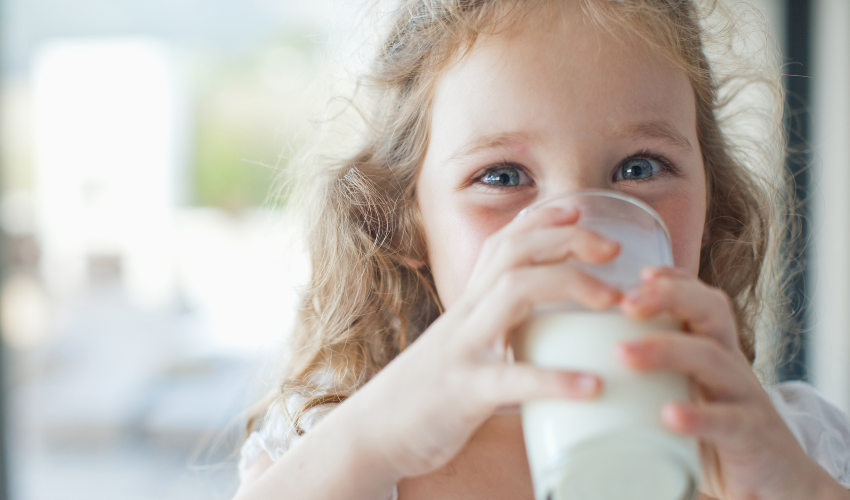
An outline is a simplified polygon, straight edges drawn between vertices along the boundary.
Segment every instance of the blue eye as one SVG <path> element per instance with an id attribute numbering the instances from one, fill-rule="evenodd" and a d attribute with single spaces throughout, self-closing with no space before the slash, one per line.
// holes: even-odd
<path id="1" fill-rule="evenodd" d="M 480 180 L 482 183 L 499 188 L 507 188 L 520 186 L 524 180 L 525 174 L 520 168 L 512 166 L 506 165 L 491 169 L 484 173 Z"/>
<path id="2" fill-rule="evenodd" d="M 622 163 L 614 175 L 614 181 L 625 180 L 646 180 L 664 171 L 664 166 L 658 161 L 653 159 L 642 157 L 631 158 Z"/>

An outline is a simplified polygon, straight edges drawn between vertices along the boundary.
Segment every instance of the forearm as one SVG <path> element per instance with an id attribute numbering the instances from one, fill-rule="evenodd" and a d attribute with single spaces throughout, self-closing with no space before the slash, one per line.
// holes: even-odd
<path id="1" fill-rule="evenodd" d="M 329 499 L 364 500 L 388 500 L 398 479 L 386 462 L 377 452 L 362 432 L 358 432 L 358 426 L 341 405 L 303 437 L 254 481 L 241 486 L 234 500 L 282 500 L 289 499 L 320 500 Z"/>
<path id="2" fill-rule="evenodd" d="M 808 498 L 820 500 L 850 500 L 850 491 L 824 471 L 822 479 L 818 484 L 816 494 Z"/>

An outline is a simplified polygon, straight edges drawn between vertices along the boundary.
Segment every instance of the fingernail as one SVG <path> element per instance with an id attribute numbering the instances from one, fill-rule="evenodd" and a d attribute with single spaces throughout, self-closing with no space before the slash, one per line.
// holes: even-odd
<path id="1" fill-rule="evenodd" d="M 635 304 L 639 303 L 642 297 L 641 291 L 638 289 L 632 289 L 624 294 L 623 299 L 624 301 L 634 305 Z"/>
<path id="2" fill-rule="evenodd" d="M 632 355 L 640 352 L 643 346 L 639 341 L 634 341 L 630 342 L 624 342 L 617 344 L 617 350 L 621 353 L 627 355 Z"/>
<path id="3" fill-rule="evenodd" d="M 658 275 L 655 268 L 647 266 L 647 267 L 642 268 L 640 274 L 641 280 L 646 282 L 654 280 Z"/>
<path id="4" fill-rule="evenodd" d="M 612 253 L 619 249 L 619 243 L 614 241 L 607 241 L 603 244 L 603 248 L 605 252 Z"/>
<path id="5" fill-rule="evenodd" d="M 679 427 L 679 415 L 678 408 L 674 404 L 668 403 L 662 407 L 661 416 L 662 420 L 667 426 L 675 429 Z"/>
<path id="6" fill-rule="evenodd" d="M 572 206 L 558 206 L 557 208 L 561 210 L 561 212 L 565 215 L 571 215 L 569 216 L 575 215 L 578 211 L 576 207 Z"/>
<path id="7" fill-rule="evenodd" d="M 633 356 L 639 353 L 644 346 L 638 341 L 634 341 L 632 342 L 620 342 L 614 349 L 614 354 L 622 361 L 628 361 Z"/>
<path id="8" fill-rule="evenodd" d="M 669 402 L 662 407 L 661 416 L 662 422 L 669 428 L 680 433 L 692 433 L 697 430 L 696 427 L 698 415 L 692 409 L 688 404 Z"/>
<path id="9" fill-rule="evenodd" d="M 577 386 L 581 392 L 590 394 L 596 392 L 599 387 L 599 383 L 598 379 L 594 376 L 590 375 L 579 375 L 577 382 Z"/>

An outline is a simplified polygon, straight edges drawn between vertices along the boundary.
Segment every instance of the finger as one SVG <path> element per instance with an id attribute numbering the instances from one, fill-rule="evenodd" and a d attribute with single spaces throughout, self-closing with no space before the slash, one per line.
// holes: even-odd
<path id="1" fill-rule="evenodd" d="M 490 251 L 487 274 L 495 278 L 507 269 L 529 265 L 549 264 L 572 258 L 585 263 L 598 264 L 607 262 L 614 258 L 619 251 L 619 244 L 603 237 L 593 231 L 577 226 L 559 227 L 540 228 L 499 242 L 498 246 Z"/>
<path id="2" fill-rule="evenodd" d="M 662 409 L 661 419 L 664 425 L 675 432 L 691 435 L 707 440 L 713 441 L 716 445 L 730 449 L 746 449 L 758 435 L 771 435 L 783 429 L 784 425 L 774 419 L 772 420 L 751 407 L 738 404 L 724 403 L 717 403 L 701 405 L 685 402 L 667 403 Z"/>
<path id="3" fill-rule="evenodd" d="M 602 380 L 597 376 L 585 373 L 546 369 L 522 363 L 509 364 L 499 363 L 482 365 L 473 376 L 473 392 L 494 407 L 521 403 L 528 400 L 557 398 L 584 399 L 597 397 L 602 391 Z"/>
<path id="4" fill-rule="evenodd" d="M 694 276 L 683 269 L 674 267 L 666 266 L 652 267 L 654 266 L 647 266 L 641 269 L 640 276 L 643 281 L 649 281 L 658 277 L 663 277 L 661 276 L 687 279 Z"/>
<path id="5" fill-rule="evenodd" d="M 618 344 L 615 353 L 618 358 L 629 367 L 641 371 L 669 370 L 691 375 L 698 384 L 714 398 L 733 400 L 746 399 L 755 389 L 762 390 L 745 359 L 737 356 L 709 338 L 684 335 L 679 332 L 668 332 L 645 337 L 637 340 Z"/>
<path id="6" fill-rule="evenodd" d="M 575 224 L 579 216 L 579 211 L 573 208 L 548 207 L 534 211 L 523 217 L 518 216 L 509 223 L 488 237 L 483 244 L 477 263 L 489 262 L 501 248 L 505 242 L 536 229 L 544 227 L 569 226 Z"/>
<path id="7" fill-rule="evenodd" d="M 570 207 L 547 207 L 529 212 L 524 216 L 518 216 L 505 226 L 487 238 L 484 242 L 472 271 L 468 288 L 477 296 L 493 283 L 500 272 L 508 266 L 492 266 L 495 254 L 505 254 L 505 245 L 509 246 L 511 240 L 536 228 L 547 226 L 557 226 L 572 225 L 578 220 L 579 214 L 578 210 Z"/>
<path id="8" fill-rule="evenodd" d="M 580 213 L 577 208 L 569 206 L 550 206 L 526 212 L 525 209 L 510 222 L 494 234 L 497 239 L 501 237 L 510 237 L 514 235 L 524 233 L 535 228 L 546 226 L 567 225 L 573 224 L 578 220 Z"/>
<path id="9" fill-rule="evenodd" d="M 694 277 L 684 277 L 669 275 L 650 276 L 639 287 L 625 293 L 621 302 L 621 308 L 627 315 L 638 318 L 647 318 L 666 311 L 676 318 L 684 322 L 684 330 L 700 335 L 711 337 L 729 350 L 740 351 L 737 335 L 737 329 L 731 299 L 721 290 L 708 286 Z"/>
<path id="10" fill-rule="evenodd" d="M 557 264 L 526 267 L 511 270 L 503 274 L 494 286 L 478 300 L 469 313 L 466 323 L 472 327 L 467 337 L 473 346 L 504 339 L 506 333 L 512 331 L 528 318 L 535 304 L 571 300 L 593 310 L 603 310 L 614 306 L 619 296 L 619 290 L 580 270 L 568 265 Z"/>
<path id="11" fill-rule="evenodd" d="M 619 251 L 619 244 L 605 238 L 590 230 L 576 226 L 560 227 L 553 226 L 540 228 L 507 238 L 502 238 L 488 242 L 488 247 L 483 249 L 470 279 L 469 292 L 478 297 L 492 286 L 506 270 L 523 266 L 556 263 L 572 257 L 579 261 L 589 263 L 604 263 L 614 258 Z"/>

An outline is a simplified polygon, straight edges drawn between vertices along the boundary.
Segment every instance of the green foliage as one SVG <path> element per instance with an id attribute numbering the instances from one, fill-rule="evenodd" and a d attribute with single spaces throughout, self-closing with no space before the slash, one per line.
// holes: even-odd
<path id="1" fill-rule="evenodd" d="M 282 168 L 282 163 L 273 152 L 273 130 L 258 131 L 256 123 L 253 127 L 239 127 L 224 123 L 215 116 L 209 116 L 197 122 L 194 179 L 195 194 L 194 201 L 197 205 L 215 206 L 232 210 L 239 210 L 246 207 L 259 206 L 266 202 L 278 168 Z"/>
<path id="2" fill-rule="evenodd" d="M 286 167 L 287 159 L 282 153 L 298 145 L 297 133 L 315 108 L 307 92 L 317 75 L 316 70 L 319 53 L 309 37 L 295 35 L 268 45 L 251 56 L 207 62 L 198 76 L 198 98 L 195 116 L 195 145 L 193 178 L 194 204 L 235 210 L 285 201 L 278 198 L 273 199 L 277 175 Z"/>

